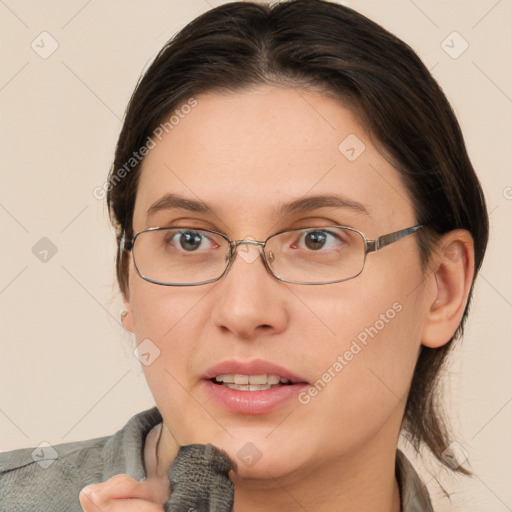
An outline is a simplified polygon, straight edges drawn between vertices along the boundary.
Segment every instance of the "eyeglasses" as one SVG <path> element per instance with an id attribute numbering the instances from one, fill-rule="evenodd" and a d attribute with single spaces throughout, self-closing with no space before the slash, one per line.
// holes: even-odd
<path id="1" fill-rule="evenodd" d="M 227 235 L 212 230 L 183 227 L 151 227 L 135 234 L 130 241 L 121 240 L 122 248 L 131 251 L 136 270 L 141 278 L 155 284 L 167 286 L 194 286 L 216 282 L 227 273 L 233 263 L 237 253 L 249 263 L 262 256 L 265 266 L 276 279 L 288 283 L 313 285 L 337 283 L 357 277 L 363 270 L 367 254 L 381 249 L 425 227 L 418 225 L 381 236 L 373 240 L 368 240 L 363 233 L 353 228 L 344 226 L 331 226 L 285 230 L 269 236 L 264 242 L 248 239 L 231 242 Z M 260 249 L 250 254 L 249 248 L 238 248 L 244 244 Z"/>

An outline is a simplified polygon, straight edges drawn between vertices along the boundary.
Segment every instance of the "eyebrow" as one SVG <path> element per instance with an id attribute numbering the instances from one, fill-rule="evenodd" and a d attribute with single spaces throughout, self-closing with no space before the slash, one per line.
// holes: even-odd
<path id="1" fill-rule="evenodd" d="M 326 207 L 333 208 L 341 208 L 350 209 L 369 216 L 368 206 L 337 194 L 321 194 L 300 198 L 281 205 L 275 210 L 275 215 L 280 217 L 295 213 L 303 213 Z M 179 209 L 199 213 L 210 214 L 215 215 L 213 208 L 201 201 L 186 198 L 172 193 L 168 193 L 163 196 L 152 204 L 147 211 L 147 216 L 163 210 L 174 209 Z"/>

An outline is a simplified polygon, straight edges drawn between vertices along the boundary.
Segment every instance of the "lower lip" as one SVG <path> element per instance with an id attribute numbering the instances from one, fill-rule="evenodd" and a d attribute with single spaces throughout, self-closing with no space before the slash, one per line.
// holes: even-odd
<path id="1" fill-rule="evenodd" d="M 258 391 L 243 391 L 231 389 L 225 386 L 213 383 L 209 381 L 205 381 L 207 390 L 216 401 L 223 407 L 233 412 L 253 415 L 270 413 L 271 412 L 297 396 L 307 385 L 304 383 L 272 387 L 266 390 Z"/>

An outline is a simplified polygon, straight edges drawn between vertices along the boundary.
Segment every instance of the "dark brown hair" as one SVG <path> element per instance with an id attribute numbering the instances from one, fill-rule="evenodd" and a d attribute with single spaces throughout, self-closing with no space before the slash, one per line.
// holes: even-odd
<path id="1" fill-rule="evenodd" d="M 118 230 L 118 242 L 124 237 L 129 240 L 133 236 L 132 221 L 141 161 L 132 159 L 148 142 L 163 119 L 194 96 L 211 91 L 236 91 L 261 84 L 301 88 L 316 87 L 350 105 L 368 130 L 375 144 L 397 168 L 410 193 L 417 222 L 428 227 L 417 234 L 424 270 L 437 235 L 459 228 L 468 230 L 473 237 L 475 253 L 475 277 L 481 265 L 488 239 L 488 218 L 482 190 L 468 157 L 459 125 L 443 91 L 411 48 L 381 27 L 355 11 L 341 5 L 320 0 L 292 0 L 269 5 L 246 2 L 228 3 L 213 9 L 195 19 L 166 44 L 139 82 L 127 109 L 107 187 L 107 202 L 112 222 Z M 450 442 L 437 388 L 440 371 L 453 341 L 462 334 L 471 298 L 471 292 L 462 321 L 449 343 L 437 349 L 422 346 L 413 377 L 402 426 L 416 450 L 424 442 L 441 463 L 450 468 L 441 455 Z M 127 271 L 129 253 L 119 247 L 117 257 L 117 277 L 123 295 L 129 295 Z M 468 473 L 461 465 L 456 471 Z"/>

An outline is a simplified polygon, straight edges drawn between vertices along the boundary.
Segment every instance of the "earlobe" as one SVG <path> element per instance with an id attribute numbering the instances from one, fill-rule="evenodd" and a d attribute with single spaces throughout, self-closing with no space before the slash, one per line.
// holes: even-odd
<path id="1" fill-rule="evenodd" d="M 135 329 L 134 330 L 133 315 L 131 309 L 131 305 L 127 299 L 123 299 L 123 307 L 121 313 L 121 322 L 125 330 L 129 332 L 134 333 Z"/>
<path id="2" fill-rule="evenodd" d="M 431 348 L 437 348 L 447 343 L 453 336 L 462 318 L 467 302 L 474 274 L 474 253 L 473 240 L 470 233 L 466 230 L 459 229 L 450 232 L 442 236 L 432 258 L 431 273 L 427 278 L 431 283 L 433 290 L 431 299 L 428 304 L 422 332 L 422 344 Z"/>

